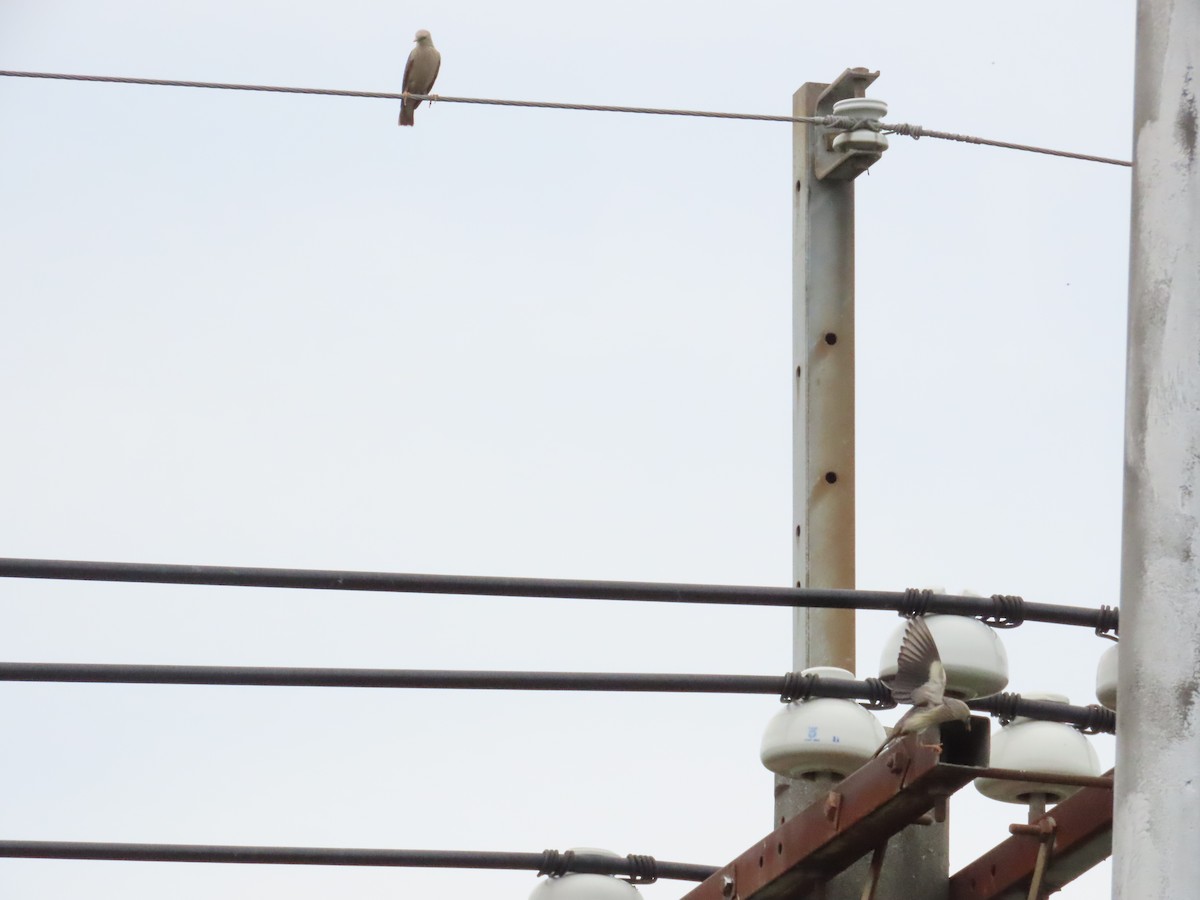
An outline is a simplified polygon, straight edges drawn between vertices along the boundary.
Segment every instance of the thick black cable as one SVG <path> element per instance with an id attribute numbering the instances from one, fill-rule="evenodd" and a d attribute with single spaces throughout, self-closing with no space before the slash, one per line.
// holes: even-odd
<path id="1" fill-rule="evenodd" d="M 304 687 L 415 689 L 554 691 L 745 694 L 780 695 L 789 676 L 556 672 L 279 667 L 99 664 L 0 662 L 0 682 L 26 682 Z M 823 681 L 822 686 L 838 697 L 855 698 L 863 683 Z"/>
<path id="2" fill-rule="evenodd" d="M 534 871 L 540 874 L 591 873 L 638 878 L 647 875 L 648 867 L 644 857 L 634 860 L 591 853 L 546 851 L 541 853 L 470 851 L 197 845 L 36 841 L 0 841 L 0 857 L 25 858 L 204 863 L 488 869 Z M 712 866 L 654 860 L 652 868 L 656 878 L 702 882 L 718 869 Z M 549 854 L 557 854 L 553 872 L 546 868 Z"/>
<path id="3" fill-rule="evenodd" d="M 1071 725 L 1086 733 L 1116 733 L 1116 712 L 1097 705 L 1081 707 L 1054 701 L 1026 699 L 1015 693 L 1000 693 L 995 695 L 970 701 L 968 705 L 974 710 L 989 713 L 1004 722 L 1020 717 L 1058 722 Z"/>
<path id="4" fill-rule="evenodd" d="M 0 577 L 304 589 L 653 602 L 882 610 L 914 613 L 911 592 L 556 579 L 491 576 L 460 576 L 352 571 L 0 558 Z M 1022 602 L 1023 620 L 1118 630 L 1118 611 L 1107 606 L 1100 609 Z M 987 617 L 996 615 L 996 603 L 990 598 L 918 592 L 921 612 Z"/>
<path id="5" fill-rule="evenodd" d="M 379 688 L 553 691 L 756 694 L 779 696 L 783 702 L 820 697 L 863 701 L 869 709 L 887 709 L 897 706 L 882 680 L 823 679 L 813 674 L 789 673 L 782 676 L 654 673 L 525 672 L 513 671 L 356 669 L 0 662 L 0 682 L 25 682 Z M 1012 692 L 969 701 L 971 708 L 1009 720 L 1017 715 L 1070 724 L 1093 733 L 1115 731 L 1116 714 L 1099 706 L 1080 707 L 1049 701 L 1027 700 Z"/>

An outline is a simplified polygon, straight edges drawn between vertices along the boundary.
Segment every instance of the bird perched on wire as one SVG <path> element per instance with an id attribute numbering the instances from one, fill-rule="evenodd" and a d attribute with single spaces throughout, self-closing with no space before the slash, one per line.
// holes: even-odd
<path id="1" fill-rule="evenodd" d="M 430 32 L 423 29 L 416 32 L 414 41 L 416 45 L 411 51 L 406 64 L 403 79 L 403 93 L 424 95 L 429 93 L 435 82 L 440 68 L 441 56 L 433 44 Z M 404 98 L 402 103 L 398 125 L 411 127 L 414 123 L 414 111 L 423 101 L 419 99 Z"/>
<path id="2" fill-rule="evenodd" d="M 969 729 L 971 710 L 964 701 L 945 695 L 946 673 L 932 635 L 923 617 L 914 617 L 909 622 L 901 643 L 895 680 L 890 687 L 894 699 L 901 703 L 912 703 L 912 708 L 903 715 L 893 728 L 890 736 L 876 752 L 876 756 L 894 740 L 908 734 L 918 734 L 933 726 L 957 720 L 965 721 Z M 941 743 L 924 746 L 941 751 Z"/>

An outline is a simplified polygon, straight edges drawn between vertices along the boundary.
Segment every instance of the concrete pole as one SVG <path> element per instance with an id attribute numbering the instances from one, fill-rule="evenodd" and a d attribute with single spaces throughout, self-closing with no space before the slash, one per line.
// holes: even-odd
<path id="1" fill-rule="evenodd" d="M 793 504 L 795 531 L 793 574 L 797 587 L 855 588 L 855 393 L 854 176 L 873 159 L 836 177 L 817 178 L 816 172 L 827 168 L 830 155 L 823 143 L 827 133 L 813 125 L 794 125 L 793 418 Z M 910 827 L 892 839 L 885 857 L 877 897 L 916 897 L 933 900 L 947 896 L 948 846 L 945 824 Z M 856 672 L 855 611 L 794 609 L 793 670 L 828 664 Z M 806 83 L 792 97 L 795 116 L 826 115 L 837 100 L 863 96 L 876 75 L 863 68 L 845 71 L 833 84 Z M 832 778 L 791 780 L 779 777 L 775 789 L 775 827 L 827 794 L 835 784 Z M 859 900 L 869 875 L 866 857 L 826 885 L 820 900 Z"/>
<path id="2" fill-rule="evenodd" d="M 1138 2 L 1126 415 L 1119 686 L 1113 880 L 1115 896 L 1127 900 L 1196 896 L 1200 875 L 1200 665 L 1200 180 L 1196 95 L 1200 87 L 1200 2 L 1196 0 L 1142 0 Z"/>
<path id="3" fill-rule="evenodd" d="M 817 180 L 813 171 L 820 134 L 815 126 L 795 124 L 793 137 L 795 193 L 793 279 L 793 512 L 796 529 L 793 557 L 795 586 L 819 588 L 853 588 L 855 584 L 855 448 L 854 181 Z M 796 608 L 793 615 L 793 670 L 830 664 L 855 672 L 855 611 Z M 832 88 L 829 84 L 807 83 L 793 95 L 794 116 L 814 116 L 823 95 Z M 870 78 L 842 79 L 836 100 L 863 94 Z"/>

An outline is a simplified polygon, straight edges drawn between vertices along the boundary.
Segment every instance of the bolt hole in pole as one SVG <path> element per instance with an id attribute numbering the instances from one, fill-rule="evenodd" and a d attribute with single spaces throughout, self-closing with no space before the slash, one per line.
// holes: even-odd
<path id="1" fill-rule="evenodd" d="M 837 473 L 832 471 L 827 471 L 824 476 L 824 480 L 829 484 L 835 484 L 838 479 Z"/>
<path id="2" fill-rule="evenodd" d="M 825 343 L 832 346 L 836 344 L 838 339 L 837 334 L 833 332 L 827 332 L 824 336 Z"/>

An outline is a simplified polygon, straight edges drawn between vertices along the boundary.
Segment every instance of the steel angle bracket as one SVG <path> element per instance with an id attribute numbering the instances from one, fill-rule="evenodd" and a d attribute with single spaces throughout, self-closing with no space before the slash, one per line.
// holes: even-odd
<path id="1" fill-rule="evenodd" d="M 1009 838 L 953 875 L 950 880 L 949 900 L 985 900 L 989 898 L 1026 897 L 1037 862 L 1040 842 L 1032 833 L 1043 821 L 1052 820 L 1054 837 L 1043 880 L 1043 890 L 1057 890 L 1112 854 L 1113 791 L 1105 788 L 1084 788 L 1052 809 L 1049 813 L 1022 830 L 1030 832 Z"/>
<path id="2" fill-rule="evenodd" d="M 943 753 L 924 745 L 938 739 L 936 730 L 904 738 L 837 784 L 824 799 L 816 801 L 685 895 L 684 900 L 770 900 L 799 897 L 877 847 L 975 778 L 967 767 L 985 764 L 989 754 L 989 719 L 973 716 L 971 730 L 958 723 L 942 727 Z"/>
<path id="3" fill-rule="evenodd" d="M 833 151 L 832 140 L 841 131 L 828 129 L 823 126 L 798 126 L 820 128 L 820 139 L 817 143 L 814 159 L 814 174 L 817 180 L 848 181 L 855 178 L 880 159 L 882 153 L 863 150 Z M 860 67 L 846 70 L 818 96 L 814 110 L 796 110 L 795 115 L 814 116 L 833 115 L 833 104 L 841 100 L 864 97 L 868 86 L 878 78 L 879 74 Z"/>

